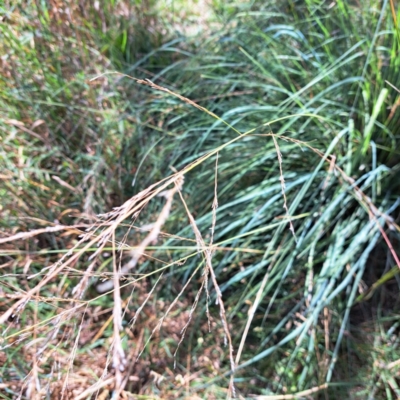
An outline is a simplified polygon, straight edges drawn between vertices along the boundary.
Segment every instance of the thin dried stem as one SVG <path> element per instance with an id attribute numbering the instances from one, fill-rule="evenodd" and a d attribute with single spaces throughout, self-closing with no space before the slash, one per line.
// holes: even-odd
<path id="1" fill-rule="evenodd" d="M 147 346 L 156 332 L 160 330 L 165 319 L 169 314 L 172 309 L 175 305 L 190 283 L 195 275 L 196 275 L 200 268 L 200 266 L 198 266 L 193 273 L 174 300 L 170 305 L 163 316 L 160 318 L 156 326 L 152 331 L 149 337 L 145 343 L 142 350 L 140 352 L 137 357 L 137 361 L 139 359 L 144 350 Z"/>
<path id="2" fill-rule="evenodd" d="M 102 388 L 106 386 L 110 385 L 114 382 L 115 378 L 116 377 L 112 377 L 105 380 L 100 380 L 93 385 L 91 386 L 76 397 L 75 396 L 75 400 L 83 400 L 88 398 L 93 394 L 98 391 Z"/>
<path id="3" fill-rule="evenodd" d="M 166 202 L 162 210 L 148 235 L 143 240 L 135 249 L 130 252 L 131 257 L 130 261 L 123 266 L 118 272 L 118 279 L 120 279 L 122 275 L 126 274 L 137 265 L 138 262 L 145 252 L 146 247 L 157 240 L 162 228 L 169 216 L 173 200 L 174 194 L 183 186 L 183 175 L 178 175 L 175 179 L 175 184 L 173 188 L 164 192 L 159 193 L 159 196 L 163 196 L 166 198 Z M 115 283 L 115 278 L 114 281 L 108 281 L 98 284 L 96 288 L 99 293 L 104 293 L 111 290 Z"/>
<path id="4" fill-rule="evenodd" d="M 212 264 L 212 252 L 208 246 L 207 247 L 194 219 L 188 208 L 186 203 L 183 197 L 181 192 L 179 191 L 180 198 L 184 206 L 197 241 L 199 250 L 203 252 L 206 262 L 206 270 L 210 273 L 216 294 L 217 299 L 217 303 L 220 309 L 220 316 L 225 336 L 225 344 L 228 345 L 229 352 L 229 356 L 231 367 L 231 378 L 230 382 L 229 395 L 235 395 L 235 390 L 233 382 L 235 369 L 235 364 L 233 352 L 233 346 L 228 324 L 226 317 L 226 313 L 222 297 L 222 293 L 219 287 L 214 270 Z"/>
<path id="5" fill-rule="evenodd" d="M 20 232 L 14 235 L 4 238 L 0 238 L 0 244 L 18 240 L 23 240 L 45 233 L 52 233 L 61 231 L 66 230 L 70 230 L 76 233 L 82 233 L 78 228 L 82 227 L 86 227 L 88 225 L 81 224 L 77 225 L 68 226 L 62 225 L 51 226 L 44 228 L 38 229 L 27 232 Z"/>
<path id="6" fill-rule="evenodd" d="M 293 235 L 296 241 L 296 237 L 294 227 L 291 218 L 289 214 L 289 210 L 287 204 L 287 200 L 285 190 L 285 182 L 283 173 L 282 160 L 282 154 L 281 154 L 279 146 L 276 139 L 274 135 L 272 137 L 276 150 L 278 158 L 279 165 L 280 171 L 280 176 L 281 188 L 284 201 L 284 206 L 283 206 L 285 210 L 287 218 L 288 218 L 289 228 Z"/>
<path id="7" fill-rule="evenodd" d="M 122 389 L 122 383 L 123 379 L 122 372 L 124 371 L 126 363 L 126 359 L 124 351 L 122 347 L 120 333 L 122 329 L 122 303 L 119 282 L 119 272 L 117 267 L 115 245 L 115 236 L 113 231 L 113 261 L 114 283 L 114 292 L 113 321 L 114 325 L 113 338 L 113 365 L 115 372 L 115 386 L 113 395 L 113 399 L 118 400 Z"/>
<path id="8" fill-rule="evenodd" d="M 189 326 L 192 319 L 193 315 L 194 312 L 197 307 L 200 297 L 205 285 L 205 279 L 203 279 L 201 286 L 196 295 L 195 300 L 192 306 L 190 311 L 188 320 L 182 329 L 180 333 L 181 333 L 181 338 L 174 353 L 174 368 L 176 368 L 176 356 L 180 346 L 184 339 L 188 326 Z"/>
<path id="9" fill-rule="evenodd" d="M 312 395 L 328 388 L 329 387 L 328 383 L 326 383 L 319 386 L 309 389 L 293 394 L 277 395 L 255 396 L 254 399 L 257 400 L 288 400 L 297 399 L 305 397 L 308 397 Z"/>

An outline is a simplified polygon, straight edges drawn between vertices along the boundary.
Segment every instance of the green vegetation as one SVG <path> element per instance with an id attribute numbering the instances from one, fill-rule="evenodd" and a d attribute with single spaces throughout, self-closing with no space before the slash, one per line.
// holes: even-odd
<path id="1" fill-rule="evenodd" d="M 1 7 L 0 148 L 1 243 L 0 316 L 2 327 L 0 358 L 0 398 L 123 398 L 220 398 L 258 395 L 260 399 L 332 398 L 391 399 L 400 398 L 399 300 L 400 114 L 400 34 L 394 1 L 337 2 L 276 0 L 230 3 L 170 3 L 106 0 L 99 2 L 18 2 Z"/>

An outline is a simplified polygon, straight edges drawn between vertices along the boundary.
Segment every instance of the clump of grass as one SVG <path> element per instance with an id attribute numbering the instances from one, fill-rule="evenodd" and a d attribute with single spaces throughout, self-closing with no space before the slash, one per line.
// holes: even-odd
<path id="1" fill-rule="evenodd" d="M 97 131 L 82 140 L 79 129 L 70 134 L 73 146 L 60 135 L 61 152 L 47 155 L 50 168 L 36 168 L 36 174 L 50 174 L 51 167 L 60 169 L 51 182 L 61 185 L 60 197 L 69 190 L 79 212 L 83 203 L 92 206 L 96 190 L 97 207 L 59 226 L 27 233 L 22 211 L 29 215 L 29 206 L 12 201 L 6 208 L 8 216 L 6 242 L 45 235 L 48 241 L 40 244 L 31 239 L 26 253 L 18 244 L 5 253 L 7 268 L 15 270 L 3 280 L 8 309 L 1 318 L 2 323 L 14 315 L 14 321 L 5 332 L 3 347 L 8 353 L 30 340 L 34 345 L 31 367 L 15 368 L 23 381 L 23 393 L 39 392 L 55 378 L 43 378 L 40 371 L 53 371 L 45 351 L 71 350 L 72 356 L 62 361 L 62 393 L 66 393 L 78 356 L 91 348 L 79 343 L 87 323 L 99 330 L 91 339 L 107 353 L 107 360 L 79 396 L 89 396 L 109 386 L 114 397 L 131 392 L 129 377 L 139 378 L 138 366 L 153 355 L 153 337 L 158 339 L 165 358 L 176 364 L 175 372 L 152 366 L 154 381 L 150 394 L 173 391 L 177 397 L 196 392 L 210 399 L 211 393 L 258 395 L 262 398 L 295 398 L 303 396 L 356 397 L 394 398 L 399 395 L 398 380 L 390 373 L 398 366 L 396 307 L 385 299 L 397 293 L 398 243 L 398 191 L 395 182 L 399 170 L 397 102 L 400 83 L 398 48 L 388 2 L 355 6 L 339 1 L 330 5 L 311 2 L 300 4 L 268 2 L 225 8 L 221 20 L 229 13 L 229 22 L 200 42 L 180 40 L 179 59 L 163 68 L 164 61 L 143 71 L 143 62 L 176 46 L 171 41 L 127 67 L 127 51 L 110 56 L 122 60 L 116 66 L 141 80 L 106 74 L 87 84 L 89 100 L 98 84 L 105 91 L 121 86 L 108 108 L 116 111 L 100 121 L 99 127 L 114 127 L 102 136 Z M 19 184 L 29 172 L 19 143 L 8 137 L 10 174 Z M 42 142 L 47 134 L 34 130 L 52 120 L 47 115 L 28 124 L 15 117 L 5 122 Z M 85 170 L 91 164 L 92 186 L 85 193 L 69 176 Z M 99 136 L 107 139 L 95 153 L 106 167 L 93 168 L 93 161 L 80 150 L 97 142 Z M 77 151 L 76 169 L 61 175 L 67 148 Z M 58 191 L 49 187 L 48 194 L 60 207 L 59 215 L 74 215 L 67 200 L 53 197 Z M 40 205 L 31 208 L 34 216 L 41 209 L 47 222 L 49 210 L 40 192 Z M 90 314 L 109 308 L 109 320 L 94 321 Z M 47 142 L 28 149 L 33 160 L 42 154 Z M 116 186 L 129 192 L 122 194 L 108 185 L 111 177 L 126 181 Z M 370 343 L 365 349 L 357 338 L 360 330 Z M 135 134 L 127 142 L 130 120 L 134 120 Z M 368 314 L 374 326 L 371 333 L 362 314 Z M 388 345 L 390 350 L 367 355 L 370 348 L 381 349 Z M 92 76 L 101 74 L 102 65 L 86 72 Z M 128 43 L 128 33 L 122 29 L 120 45 Z M 89 284 L 100 285 L 106 292 L 98 294 Z M 66 119 L 65 114 L 54 112 L 54 121 Z M 209 329 L 216 348 L 209 347 Z M 115 209 L 97 216 L 98 210 Z M 160 376 L 169 377 L 163 384 Z"/>
<path id="2" fill-rule="evenodd" d="M 312 3 L 290 9 L 289 5 L 265 7 L 257 4 L 236 14 L 233 24 L 204 44 L 204 53 L 187 61 L 187 68 L 174 72 L 182 92 L 236 128 L 236 132 L 218 118 L 210 128 L 209 117 L 194 110 L 185 112 L 179 104 L 171 108 L 166 119 L 157 102 L 158 116 L 169 135 L 174 135 L 179 141 L 164 142 L 164 150 L 176 167 L 190 162 L 201 152 L 212 151 L 217 143 L 229 140 L 240 132 L 256 131 L 220 154 L 218 167 L 219 195 L 218 223 L 214 235 L 215 243 L 241 249 L 263 249 L 263 256 L 235 251 L 215 255 L 217 276 L 225 283 L 220 287 L 231 305 L 230 315 L 236 330 L 250 332 L 248 340 L 259 345 L 251 347 L 246 361 L 238 368 L 249 368 L 254 363 L 260 382 L 265 382 L 265 392 L 302 390 L 306 386 L 321 387 L 333 379 L 344 384 L 360 378 L 351 367 L 346 374 L 338 373 L 335 364 L 340 355 L 352 352 L 349 340 L 346 349 L 343 339 L 351 327 L 349 318 L 355 300 L 363 290 L 363 276 L 369 270 L 374 251 L 380 239 L 386 242 L 388 264 L 398 269 L 397 243 L 398 227 L 393 217 L 398 209 L 398 192 L 391 183 L 398 172 L 398 153 L 395 149 L 398 138 L 396 110 L 398 79 L 398 48 L 394 39 L 388 3 L 383 4 L 381 9 L 351 7 L 341 2 L 330 9 L 323 9 Z M 214 182 L 210 163 L 204 162 L 186 181 L 185 189 L 204 232 L 209 228 L 212 215 L 203 211 L 212 206 Z M 286 199 L 298 241 L 288 232 L 282 207 L 285 203 L 280 193 L 282 174 L 286 182 Z M 284 140 L 279 143 L 280 161 L 273 140 L 266 141 L 271 133 Z M 189 277 L 196 264 L 186 265 L 182 279 Z M 246 317 L 248 305 L 254 320 L 252 331 Z M 255 391 L 260 386 L 251 371 L 243 377 L 252 376 Z M 389 267 L 377 264 L 384 276 Z M 245 380 L 242 387 L 248 390 L 250 381 Z M 189 235 L 189 227 L 178 235 Z M 174 101 L 169 99 L 165 103 L 174 105 Z M 143 271 L 150 266 L 145 262 Z"/>
<path id="3" fill-rule="evenodd" d="M 126 118 L 123 112 L 131 101 L 141 101 L 140 93 L 130 97 L 117 82 L 111 83 L 106 77 L 93 82 L 89 79 L 112 65 L 119 68 L 139 59 L 160 45 L 160 35 L 138 24 L 134 11 L 140 11 L 142 16 L 147 15 L 149 23 L 155 24 L 155 16 L 142 5 L 103 3 L 101 7 L 64 3 L 49 8 L 45 3 L 32 3 L 13 5 L 1 11 L 2 51 L 0 87 L 0 106 L 3 112 L 0 120 L 1 184 L 1 256 L 4 272 L 1 289 L 1 312 L 8 310 L 11 305 L 36 287 L 41 293 L 22 307 L 26 312 L 16 314 L 10 326 L 6 322 L 2 331 L 4 350 L 0 355 L 8 358 L 2 365 L 1 391 L 3 396 L 25 395 L 30 398 L 51 392 L 54 398 L 61 398 L 59 388 L 65 397 L 77 388 L 81 392 L 97 379 L 78 377 L 70 370 L 80 358 L 78 346 L 84 343 L 92 346 L 90 329 L 100 329 L 105 321 L 90 309 L 74 314 L 70 308 L 82 303 L 73 286 L 84 267 L 94 268 L 86 256 L 59 280 L 53 279 L 41 286 L 42 277 L 57 260 L 75 245 L 77 236 L 99 219 L 95 215 L 124 202 L 130 195 L 132 177 L 126 174 L 124 158 L 129 147 L 129 157 L 138 157 L 141 144 L 127 137 L 138 128 L 134 118 Z M 101 364 L 92 370 L 93 376 L 100 377 L 106 365 Z M 93 302 L 95 307 L 107 310 L 109 302 L 99 300 Z M 64 376 L 60 389 L 55 382 L 55 370 Z M 145 48 L 135 48 L 139 30 Z M 111 262 L 105 255 L 101 260 L 100 271 Z M 118 40 L 118 34 L 128 39 L 122 48 Z M 155 69 L 154 57 L 140 64 L 144 68 L 151 62 Z M 98 360 L 107 359 L 105 347 Z M 107 332 L 100 336 L 100 342 L 107 340 Z M 54 297 L 54 302 L 46 302 L 45 297 Z M 132 21 L 127 31 L 123 26 Z M 164 66 L 169 57 L 164 55 Z M 149 372 L 141 380 L 147 380 Z"/>

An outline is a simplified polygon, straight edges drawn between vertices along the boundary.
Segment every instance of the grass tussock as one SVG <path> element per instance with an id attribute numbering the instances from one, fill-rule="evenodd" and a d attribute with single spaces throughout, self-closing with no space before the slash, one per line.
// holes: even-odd
<path id="1" fill-rule="evenodd" d="M 396 398 L 400 396 L 398 339 L 399 313 L 399 140 L 400 58 L 396 9 L 393 2 L 281 2 L 271 1 L 208 6 L 209 22 L 202 20 L 194 35 L 186 17 L 196 19 L 196 10 L 174 13 L 169 6 L 144 2 L 97 2 L 92 5 L 21 3 L 1 9 L 2 49 L 0 91 L 1 122 L 1 281 L 0 320 L 2 328 L 0 393 L 3 398 L 212 398 L 256 396 L 261 399 L 322 398 Z"/>

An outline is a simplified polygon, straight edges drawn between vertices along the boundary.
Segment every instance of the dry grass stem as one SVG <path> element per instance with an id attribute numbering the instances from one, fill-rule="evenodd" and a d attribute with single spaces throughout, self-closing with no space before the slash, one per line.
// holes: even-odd
<path id="1" fill-rule="evenodd" d="M 330 384 L 326 383 L 319 386 L 293 394 L 277 395 L 258 396 L 254 396 L 254 400 L 289 400 L 298 399 L 304 397 L 310 397 L 310 396 L 328 388 Z"/>
<path id="2" fill-rule="evenodd" d="M 195 221 L 186 204 L 181 192 L 179 192 L 180 197 L 185 209 L 197 241 L 198 241 L 198 247 L 199 251 L 203 251 L 204 257 L 206 261 L 205 272 L 204 271 L 205 280 L 209 273 L 212 279 L 214 288 L 216 293 L 216 304 L 219 305 L 221 321 L 225 335 L 225 343 L 228 347 L 231 370 L 231 376 L 229 392 L 229 397 L 231 394 L 235 397 L 235 390 L 233 382 L 235 369 L 235 364 L 233 352 L 233 346 L 228 324 L 227 322 L 225 309 L 221 291 L 218 284 L 212 264 L 212 253 L 209 248 L 205 243 Z"/>
<path id="3" fill-rule="evenodd" d="M 105 380 L 100 380 L 77 396 L 74 400 L 84 400 L 100 390 L 101 389 L 106 386 L 111 385 L 114 383 L 115 377 L 112 377 Z"/>
<path id="4" fill-rule="evenodd" d="M 281 188 L 284 201 L 284 205 L 283 206 L 285 210 L 287 218 L 288 218 L 289 228 L 293 235 L 296 240 L 296 237 L 294 227 L 291 218 L 289 214 L 289 209 L 288 209 L 286 196 L 285 189 L 285 182 L 283 173 L 282 160 L 282 154 L 281 154 L 279 146 L 275 137 L 275 135 L 272 135 L 272 137 L 276 150 L 278 158 L 279 165 L 280 171 L 280 176 Z"/>
<path id="5" fill-rule="evenodd" d="M 122 372 L 124 372 L 127 362 L 124 351 L 122 347 L 120 332 L 123 329 L 122 324 L 122 302 L 119 283 L 119 271 L 117 267 L 117 262 L 115 248 L 115 237 L 113 231 L 113 238 L 112 243 L 114 244 L 113 249 L 113 262 L 114 284 L 114 288 L 113 297 L 114 301 L 113 310 L 113 325 L 114 323 L 112 348 L 113 350 L 113 363 L 112 363 L 115 373 L 115 385 L 113 395 L 113 400 L 118 400 L 123 389 L 122 385 L 123 379 Z"/>
<path id="6" fill-rule="evenodd" d="M 166 202 L 155 223 L 154 223 L 150 232 L 145 238 L 130 254 L 131 258 L 129 262 L 124 265 L 118 272 L 118 279 L 120 279 L 122 275 L 126 274 L 137 265 L 138 262 L 145 252 L 146 248 L 152 243 L 156 242 L 162 228 L 169 216 L 173 200 L 174 194 L 183 186 L 183 175 L 178 175 L 175 179 L 175 184 L 173 188 L 164 192 L 159 193 L 159 196 L 163 196 L 166 198 Z M 110 291 L 115 283 L 115 278 L 114 281 L 108 281 L 98 284 L 96 288 L 99 293 L 104 293 Z"/>
<path id="7" fill-rule="evenodd" d="M 52 226 L 44 228 L 34 230 L 27 232 L 21 232 L 11 236 L 3 238 L 0 238 L 0 244 L 18 240 L 25 240 L 41 234 L 48 233 L 52 233 L 61 231 L 66 230 L 72 231 L 72 233 L 76 233 L 80 234 L 81 232 L 78 228 L 87 226 L 83 224 L 79 224 L 77 225 L 68 226 L 60 225 Z"/>
<path id="8" fill-rule="evenodd" d="M 195 270 L 191 276 L 187 281 L 179 293 L 172 302 L 164 314 L 159 320 L 157 324 L 149 336 L 142 349 L 139 353 L 137 357 L 138 361 L 140 357 L 147 346 L 150 342 L 156 332 L 159 332 L 161 328 L 164 321 L 178 301 L 189 285 L 194 276 L 196 275 L 200 268 L 200 266 L 198 266 Z"/>

